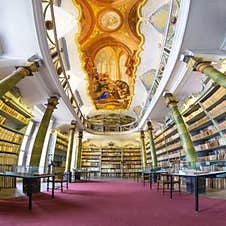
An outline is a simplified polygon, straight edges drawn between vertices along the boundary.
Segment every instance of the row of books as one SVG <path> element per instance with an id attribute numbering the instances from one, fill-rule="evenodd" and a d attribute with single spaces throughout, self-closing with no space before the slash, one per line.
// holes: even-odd
<path id="1" fill-rule="evenodd" d="M 25 124 L 28 124 L 30 119 L 25 117 L 25 116 L 18 112 L 14 109 L 11 107 L 7 105 L 1 100 L 0 101 L 0 110 L 1 110 L 7 113 L 8 115 L 9 113 L 12 117 L 16 118 Z"/>
<path id="2" fill-rule="evenodd" d="M 99 167 L 100 165 L 98 163 L 88 162 L 82 162 L 82 167 L 86 167 L 93 166 Z"/>
<path id="3" fill-rule="evenodd" d="M 161 140 L 164 139 L 165 139 L 166 136 L 173 132 L 176 128 L 175 124 L 174 126 L 173 126 L 168 129 L 167 129 L 160 135 L 159 136 L 155 134 L 155 139 L 154 139 L 156 144 L 157 143 Z"/>
<path id="4" fill-rule="evenodd" d="M 6 154 L 8 153 L 1 153 L 0 151 L 0 166 L 3 165 L 16 165 L 17 163 L 17 159 L 18 159 L 16 155 Z"/>
<path id="5" fill-rule="evenodd" d="M 10 177 L 0 177 L 0 187 L 7 188 L 15 188 L 16 186 L 16 178 Z"/>
<path id="6" fill-rule="evenodd" d="M 60 144 L 56 144 L 55 148 L 56 147 L 58 149 L 65 151 L 67 151 L 67 147 L 65 147 L 65 146 Z"/>
<path id="7" fill-rule="evenodd" d="M 68 135 L 64 134 L 59 131 L 57 131 L 57 136 L 67 142 L 68 142 Z"/>
<path id="8" fill-rule="evenodd" d="M 13 132 L 2 127 L 0 127 L 0 139 L 10 141 L 8 142 L 13 142 L 20 143 L 22 141 L 23 135 L 19 134 L 20 133 Z"/>
<path id="9" fill-rule="evenodd" d="M 225 95 L 226 95 L 226 92 L 224 88 L 222 87 L 221 87 L 215 92 L 214 93 L 210 98 L 209 98 L 203 102 L 203 105 L 206 109 L 215 103 Z"/>
<path id="10" fill-rule="evenodd" d="M 213 134 L 217 132 L 216 128 L 212 126 L 209 127 L 204 129 L 205 130 L 200 131 L 200 133 L 196 135 L 192 136 L 192 139 L 193 141 L 196 140 L 206 137 Z"/>
<path id="11" fill-rule="evenodd" d="M 5 152 L 18 153 L 20 149 L 20 145 L 14 144 L 9 143 L 4 141 L 0 141 L 0 152 Z"/>
<path id="12" fill-rule="evenodd" d="M 185 122 L 187 122 L 199 114 L 204 110 L 200 107 L 199 109 L 193 112 L 186 117 L 184 117 Z"/>
<path id="13" fill-rule="evenodd" d="M 141 154 L 141 152 L 137 152 L 135 153 L 123 153 L 123 156 L 129 157 L 140 156 Z"/>
<path id="14" fill-rule="evenodd" d="M 196 121 L 190 125 L 188 127 L 189 130 L 192 130 L 201 125 L 209 121 L 209 118 L 206 116 L 205 116 L 200 119 Z"/>
<path id="15" fill-rule="evenodd" d="M 140 160 L 141 159 L 140 155 L 139 157 L 134 157 L 130 158 L 126 157 L 128 158 L 124 157 L 123 156 L 123 161 L 129 161 Z"/>
<path id="16" fill-rule="evenodd" d="M 4 124 L 6 120 L 6 118 L 0 115 L 0 124 Z"/>
<path id="17" fill-rule="evenodd" d="M 226 101 L 224 101 L 222 102 L 208 112 L 210 113 L 212 117 L 215 117 L 222 114 L 226 112 Z"/>
<path id="18" fill-rule="evenodd" d="M 141 161 L 132 161 L 134 162 L 129 162 L 123 163 L 123 167 L 132 166 L 130 167 L 137 165 L 141 165 Z"/>
<path id="19" fill-rule="evenodd" d="M 225 120 L 219 124 L 218 125 L 220 130 L 225 130 L 226 128 L 226 120 Z"/>
<path id="20" fill-rule="evenodd" d="M 68 142 L 65 141 L 61 139 L 57 138 L 56 143 L 60 145 L 66 146 L 67 147 L 68 146 Z"/>
<path id="21" fill-rule="evenodd" d="M 101 168 L 104 169 L 121 169 L 121 165 L 120 164 L 112 165 L 113 164 L 109 164 L 107 165 L 101 165 Z"/>
<path id="22" fill-rule="evenodd" d="M 82 155 L 84 155 L 89 156 L 87 155 L 92 156 L 100 156 L 101 154 L 101 152 L 92 152 L 82 151 Z"/>
<path id="23" fill-rule="evenodd" d="M 202 144 L 200 144 L 196 146 L 195 145 L 196 151 L 206 150 L 207 149 L 214 148 L 219 146 L 219 140 L 218 138 L 215 138 L 211 139 Z"/>

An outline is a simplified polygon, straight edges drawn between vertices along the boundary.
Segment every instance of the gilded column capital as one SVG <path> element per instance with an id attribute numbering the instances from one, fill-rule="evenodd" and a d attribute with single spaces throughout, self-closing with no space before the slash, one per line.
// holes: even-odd
<path id="1" fill-rule="evenodd" d="M 218 84 L 226 89 L 226 78 L 225 74 L 213 67 L 215 66 L 211 65 L 211 61 L 206 61 L 201 58 L 196 57 L 192 56 L 184 56 L 183 61 L 183 62 L 187 63 L 188 67 L 192 67 L 193 69 L 198 71 L 204 74 L 214 81 L 214 82 Z"/>
<path id="2" fill-rule="evenodd" d="M 68 129 L 75 131 L 76 129 L 76 125 L 77 125 L 75 120 L 72 120 L 70 126 L 70 128 Z"/>
<path id="3" fill-rule="evenodd" d="M 54 110 L 55 109 L 57 104 L 58 104 L 58 97 L 54 96 L 53 96 L 49 98 L 48 101 L 47 105 L 47 109 L 52 110 Z"/>
<path id="4" fill-rule="evenodd" d="M 24 77 L 32 75 L 31 74 L 30 69 L 29 71 L 26 67 L 20 66 L 16 69 L 16 73 L 18 73 Z"/>
<path id="5" fill-rule="evenodd" d="M 148 130 L 149 132 L 153 131 L 153 127 L 151 121 L 149 121 L 147 122 Z"/>
<path id="6" fill-rule="evenodd" d="M 144 139 L 145 138 L 145 134 L 143 130 L 141 132 L 140 130 L 140 135 L 141 139 Z"/>
<path id="7" fill-rule="evenodd" d="M 17 66 L 16 68 L 16 72 L 24 76 L 24 77 L 27 76 L 32 76 L 33 74 L 31 73 L 36 72 L 38 72 L 39 68 L 39 64 L 38 61 L 29 61 L 25 62 L 22 66 Z"/>
<path id="8" fill-rule="evenodd" d="M 80 130 L 78 132 L 78 138 L 81 139 L 83 138 L 83 132 L 84 131 Z"/>
<path id="9" fill-rule="evenodd" d="M 208 61 L 205 61 L 203 58 L 199 57 L 192 56 L 186 55 L 185 57 L 184 55 L 183 62 L 185 62 L 188 66 L 188 67 L 192 68 L 202 73 L 204 72 L 202 71 L 204 71 L 206 67 L 213 67 L 210 63 L 212 62 Z"/>
<path id="10" fill-rule="evenodd" d="M 198 62 L 195 68 L 196 70 L 202 73 L 204 73 L 204 70 L 208 67 L 212 67 L 213 69 L 213 67 L 210 63 L 206 62 Z"/>
<path id="11" fill-rule="evenodd" d="M 167 107 L 172 108 L 178 107 L 177 106 L 177 104 L 178 102 L 175 97 L 172 93 L 164 93 L 164 95 L 163 96 L 167 105 Z"/>

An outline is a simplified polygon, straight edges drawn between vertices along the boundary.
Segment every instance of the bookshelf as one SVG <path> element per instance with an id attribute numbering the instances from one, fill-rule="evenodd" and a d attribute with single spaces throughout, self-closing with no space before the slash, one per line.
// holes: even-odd
<path id="1" fill-rule="evenodd" d="M 122 154 L 123 158 L 122 163 L 123 163 L 122 170 L 122 176 L 125 177 L 130 178 L 128 177 L 134 176 L 134 171 L 142 168 L 141 153 L 141 149 L 138 147 L 130 147 L 128 148 L 124 148 Z"/>
<path id="2" fill-rule="evenodd" d="M 20 94 L 16 91 L 8 92 L 0 99 L 0 172 L 8 171 L 12 171 L 13 167 L 17 165 L 20 148 L 27 126 L 32 116 L 32 112 L 27 108 L 27 106 L 22 103 Z M 16 182 L 15 178 L 7 177 L 0 177 L 0 188 L 13 188 L 16 186 Z"/>
<path id="3" fill-rule="evenodd" d="M 68 134 L 66 134 L 57 129 L 53 129 L 51 132 L 50 138 L 48 146 L 48 157 L 47 161 L 49 164 L 52 160 L 54 162 L 56 171 L 64 172 L 66 163 L 66 159 L 68 144 Z"/>
<path id="4" fill-rule="evenodd" d="M 182 114 L 187 125 L 189 131 L 191 135 L 194 146 L 198 157 L 198 161 L 221 160 L 226 158 L 226 119 L 226 93 L 225 89 L 219 86 L 211 86 L 204 94 L 197 98 L 192 105 L 188 108 L 184 110 Z M 186 160 L 185 158 L 185 154 L 181 145 L 179 136 L 174 122 L 170 120 L 162 129 L 155 134 L 155 142 L 157 154 L 158 162 L 159 166 L 166 167 L 172 164 L 181 162 Z"/>
<path id="5" fill-rule="evenodd" d="M 81 156 L 82 160 L 82 168 L 99 176 L 110 177 L 129 177 L 133 176 L 134 170 L 141 169 L 141 150 L 139 146 L 130 145 L 130 144 L 118 146 L 111 142 L 107 145 L 98 145 L 94 143 L 84 142 Z"/>
<path id="6" fill-rule="evenodd" d="M 101 158 L 101 176 L 121 176 L 122 170 L 121 164 L 122 162 L 122 150 L 121 148 L 113 147 L 104 147 L 103 149 L 102 147 Z"/>
<path id="7" fill-rule="evenodd" d="M 82 151 L 81 158 L 82 164 L 82 168 L 86 168 L 89 172 L 93 172 L 93 173 L 98 175 L 100 174 L 101 166 L 101 150 L 100 148 L 92 147 L 84 147 Z"/>

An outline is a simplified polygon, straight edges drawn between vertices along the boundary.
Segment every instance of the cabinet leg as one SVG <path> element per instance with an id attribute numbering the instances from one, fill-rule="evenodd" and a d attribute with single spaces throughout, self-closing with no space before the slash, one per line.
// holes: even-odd
<path id="1" fill-rule="evenodd" d="M 54 198 L 54 194 L 55 186 L 55 176 L 52 176 L 52 198 Z"/>
<path id="2" fill-rule="evenodd" d="M 172 199 L 172 195 L 173 191 L 172 193 L 173 187 L 173 177 L 174 176 L 170 175 L 170 199 Z"/>
<path id="3" fill-rule="evenodd" d="M 29 210 L 33 209 L 32 208 L 32 180 L 30 179 L 28 179 L 28 189 L 29 203 Z"/>
<path id="4" fill-rule="evenodd" d="M 195 211 L 199 211 L 199 201 L 198 192 L 199 194 L 198 189 L 198 178 L 196 175 L 195 180 Z"/>

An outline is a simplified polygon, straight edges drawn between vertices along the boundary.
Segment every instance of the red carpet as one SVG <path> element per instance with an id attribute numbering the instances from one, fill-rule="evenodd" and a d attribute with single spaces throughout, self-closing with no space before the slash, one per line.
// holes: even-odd
<path id="1" fill-rule="evenodd" d="M 0 226 L 16 226 L 20 225 L 33 226 L 124 226 L 221 226 L 226 225 L 226 200 L 215 199 L 211 199 L 200 197 L 200 212 L 195 214 L 194 207 L 194 196 L 187 193 L 178 194 L 174 193 L 174 200 L 169 200 L 169 195 L 167 192 L 164 196 L 155 189 L 150 191 L 147 184 L 145 188 L 141 183 L 137 183 L 132 181 L 94 181 L 96 182 L 76 183 L 70 185 L 68 190 L 63 193 L 56 191 L 55 199 L 51 199 L 50 194 L 42 193 L 34 195 L 32 212 L 27 209 L 27 197 L 21 197 L 16 199 L 0 200 Z"/>

